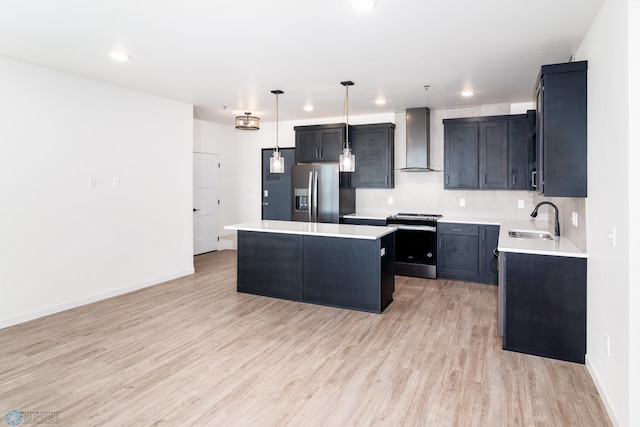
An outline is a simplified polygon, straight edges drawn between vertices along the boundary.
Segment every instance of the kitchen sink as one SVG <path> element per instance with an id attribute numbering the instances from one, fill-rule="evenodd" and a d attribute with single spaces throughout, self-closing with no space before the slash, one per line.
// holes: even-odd
<path id="1" fill-rule="evenodd" d="M 508 231 L 508 236 L 516 238 L 532 239 L 547 240 L 554 240 L 554 236 L 550 233 L 546 231 L 536 230 L 525 230 L 513 229 Z"/>

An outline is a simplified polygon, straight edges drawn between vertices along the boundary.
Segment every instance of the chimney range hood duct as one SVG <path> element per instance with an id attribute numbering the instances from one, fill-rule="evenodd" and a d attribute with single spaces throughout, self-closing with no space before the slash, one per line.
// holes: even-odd
<path id="1" fill-rule="evenodd" d="M 425 172 L 434 171 L 430 166 L 430 111 L 426 106 L 419 108 L 414 108 L 406 109 L 406 167 L 399 170 L 406 172 Z"/>

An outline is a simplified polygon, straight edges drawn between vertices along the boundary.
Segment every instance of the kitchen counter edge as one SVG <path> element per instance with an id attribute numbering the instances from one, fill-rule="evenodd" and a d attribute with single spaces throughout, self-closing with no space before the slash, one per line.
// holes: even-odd
<path id="1" fill-rule="evenodd" d="M 287 234 L 343 238 L 372 240 L 376 240 L 397 230 L 395 227 L 386 227 L 362 225 L 323 223 L 269 220 L 263 220 L 252 222 L 225 226 L 223 229 L 241 231 L 248 231 L 270 233 Z"/>

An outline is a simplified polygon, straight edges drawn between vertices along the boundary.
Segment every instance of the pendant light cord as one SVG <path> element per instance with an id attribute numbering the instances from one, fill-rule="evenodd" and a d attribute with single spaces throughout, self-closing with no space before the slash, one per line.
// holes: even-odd
<path id="1" fill-rule="evenodd" d="M 350 148 L 349 137 L 349 85 L 346 85 L 346 148 L 348 149 Z"/>
<path id="2" fill-rule="evenodd" d="M 278 114 L 279 108 L 279 95 L 280 94 L 276 93 L 276 147 L 275 152 L 279 152 L 279 147 L 278 143 L 279 135 L 279 130 L 278 126 L 279 120 Z"/>

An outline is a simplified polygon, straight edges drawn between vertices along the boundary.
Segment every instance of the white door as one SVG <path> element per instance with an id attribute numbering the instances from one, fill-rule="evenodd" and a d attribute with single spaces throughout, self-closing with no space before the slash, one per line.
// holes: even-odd
<path id="1" fill-rule="evenodd" d="M 194 165 L 193 196 L 194 204 L 193 209 L 194 255 L 218 250 L 219 222 L 218 174 L 219 168 L 219 155 L 215 154 L 194 153 Z"/>

